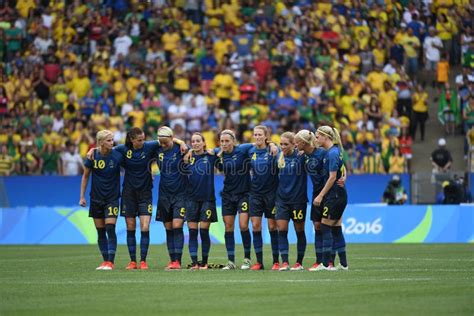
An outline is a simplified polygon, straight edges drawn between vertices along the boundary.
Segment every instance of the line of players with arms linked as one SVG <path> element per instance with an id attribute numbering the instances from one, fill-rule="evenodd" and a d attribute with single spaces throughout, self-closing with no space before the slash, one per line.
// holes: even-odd
<path id="1" fill-rule="evenodd" d="M 160 169 L 159 196 L 155 220 L 163 222 L 166 232 L 166 239 L 170 260 L 167 270 L 181 269 L 184 241 L 183 224 L 186 220 L 189 231 L 189 251 L 192 261 L 191 270 L 208 270 L 208 258 L 211 245 L 209 230 L 211 223 L 217 222 L 216 202 L 214 184 L 214 170 L 219 169 L 225 175 L 222 195 L 222 214 L 225 226 L 225 240 L 228 262 L 222 269 L 229 270 L 236 269 L 234 230 L 236 216 L 239 223 L 244 252 L 244 258 L 240 269 L 263 270 L 262 216 L 266 216 L 270 235 L 273 258 L 272 270 L 289 271 L 304 270 L 303 263 L 307 241 L 304 229 L 305 225 L 307 202 L 307 181 L 308 175 L 313 185 L 311 217 L 315 230 L 315 246 L 316 262 L 307 270 L 314 271 L 348 269 L 341 219 L 347 203 L 347 193 L 345 187 L 345 171 L 342 158 L 342 148 L 338 130 L 328 126 L 320 126 L 315 133 L 303 129 L 296 134 L 287 131 L 281 135 L 280 147 L 267 141 L 268 132 L 266 126 L 255 126 L 253 133 L 255 142 L 251 144 L 237 144 L 235 135 L 230 129 L 220 132 L 220 148 L 208 151 L 203 137 L 200 133 L 193 133 L 191 140 L 191 150 L 183 142 L 173 137 L 173 131 L 167 126 L 158 129 L 158 141 L 146 141 L 142 130 L 134 128 L 128 132 L 125 144 L 113 147 L 113 133 L 105 129 L 97 133 L 98 148 L 89 151 L 81 184 L 80 205 L 86 207 L 85 193 L 90 175 L 92 174 L 89 214 L 93 219 L 98 233 L 98 245 L 104 261 L 97 270 L 113 270 L 117 244 L 115 226 L 119 212 L 120 186 L 120 166 L 125 169 L 120 209 L 120 213 L 126 220 L 128 248 L 131 260 L 125 269 L 148 269 L 147 256 L 150 241 L 149 228 L 153 209 L 152 202 L 153 179 L 150 170 L 151 162 L 156 161 Z M 293 220 L 297 238 L 297 254 L 296 263 L 290 267 L 288 234 L 289 220 Z M 136 263 L 136 217 L 140 222 L 140 264 Z M 251 242 L 252 238 L 257 261 L 251 264 Z M 198 234 L 201 240 L 202 259 L 198 262 Z M 339 265 L 335 268 L 336 253 L 339 258 Z M 249 220 L 252 224 L 252 235 L 249 230 Z"/>

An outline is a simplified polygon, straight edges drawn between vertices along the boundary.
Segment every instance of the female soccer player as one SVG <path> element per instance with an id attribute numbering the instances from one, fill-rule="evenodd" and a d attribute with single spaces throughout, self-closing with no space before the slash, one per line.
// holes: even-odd
<path id="1" fill-rule="evenodd" d="M 100 130 L 96 136 L 99 150 L 94 152 L 94 160 L 86 159 L 81 185 L 79 204 L 84 208 L 87 203 L 85 197 L 85 193 L 90 175 L 92 172 L 92 182 L 90 194 L 90 200 L 89 217 L 94 218 L 94 223 L 98 233 L 98 245 L 104 261 L 96 270 L 114 270 L 114 261 L 117 244 L 115 226 L 119 210 L 120 186 L 120 166 L 124 160 L 120 153 L 113 149 L 113 133 L 108 130 Z"/>
<path id="2" fill-rule="evenodd" d="M 279 242 L 279 248 L 282 259 L 282 264 L 279 270 L 284 271 L 290 270 L 288 255 L 289 248 L 288 239 L 288 228 L 289 220 L 292 218 L 297 237 L 297 259 L 291 270 L 298 271 L 304 269 L 302 264 L 306 247 L 306 238 L 304 228 L 306 215 L 307 199 L 307 176 L 305 166 L 305 155 L 299 155 L 295 148 L 295 134 L 290 132 L 286 132 L 281 135 L 281 139 L 280 143 L 282 151 L 278 159 L 279 179 L 276 198 L 276 219 L 278 228 Z"/>
<path id="3" fill-rule="evenodd" d="M 295 141 L 299 151 L 303 151 L 304 153 L 306 163 L 305 166 L 306 171 L 309 175 L 313 185 L 312 202 L 320 192 L 324 186 L 323 171 L 323 163 L 326 153 L 324 149 L 317 146 L 315 134 L 307 130 L 300 130 L 295 137 Z M 315 231 L 315 243 L 316 262 L 313 266 L 309 268 L 309 271 L 314 271 L 321 262 L 322 264 L 322 239 L 320 227 L 321 221 L 321 208 L 312 204 L 311 211 L 311 221 L 313 222 Z"/>
<path id="4" fill-rule="evenodd" d="M 186 210 L 185 204 L 188 181 L 184 171 L 185 168 L 181 151 L 179 145 L 173 142 L 173 132 L 171 128 L 165 126 L 158 129 L 158 139 L 161 145 L 156 153 L 157 157 L 157 162 L 160 170 L 159 196 L 156 216 L 156 220 L 163 222 L 166 230 L 167 246 L 171 261 L 166 268 L 168 270 L 181 269 L 181 260 L 184 241 L 183 226 Z"/>
<path id="5" fill-rule="evenodd" d="M 250 208 L 250 214 L 253 231 L 253 240 L 257 261 L 250 269 L 253 270 L 264 270 L 263 259 L 263 244 L 261 227 L 263 214 L 267 218 L 268 228 L 270 233 L 273 258 L 273 265 L 272 270 L 277 270 L 280 268 L 279 261 L 278 234 L 275 218 L 276 211 L 275 206 L 275 197 L 278 184 L 278 178 L 277 157 L 271 154 L 267 142 L 268 129 L 263 125 L 259 125 L 254 128 L 253 133 L 255 144 L 249 151 L 251 171 L 251 180 L 249 204 Z"/>
<path id="6" fill-rule="evenodd" d="M 321 228 L 323 244 L 323 265 L 318 265 L 317 270 L 336 270 L 333 257 L 331 253 L 334 249 L 339 256 L 340 262 L 340 268 L 344 270 L 348 270 L 345 248 L 345 240 L 343 234 L 341 225 L 343 213 L 347 204 L 347 193 L 345 187 L 335 183 L 344 175 L 343 152 L 339 133 L 336 129 L 329 126 L 322 126 L 318 128 L 316 138 L 319 145 L 327 150 L 327 155 L 324 162 L 324 177 L 325 183 L 323 188 L 313 202 L 316 206 L 322 206 L 322 213 Z"/>
<path id="7" fill-rule="evenodd" d="M 224 186 L 222 194 L 222 213 L 225 226 L 225 242 L 228 258 L 228 264 L 222 269 L 227 270 L 235 269 L 235 245 L 234 232 L 235 216 L 239 213 L 239 223 L 244 250 L 244 261 L 240 269 L 250 269 L 250 257 L 251 237 L 248 227 L 249 217 L 250 165 L 250 161 L 248 153 L 253 144 L 246 144 L 236 145 L 236 138 L 234 132 L 230 130 L 223 130 L 220 135 L 220 149 L 216 148 L 215 152 L 219 158 L 217 166 L 224 174 Z"/>
<path id="8" fill-rule="evenodd" d="M 191 140 L 191 155 L 186 155 L 185 160 L 187 164 L 187 171 L 189 184 L 187 188 L 186 219 L 189 230 L 189 250 L 192 261 L 192 270 L 207 270 L 208 257 L 211 244 L 209 234 L 210 223 L 217 222 L 216 203 L 214 189 L 214 167 L 218 157 L 210 154 L 206 152 L 206 146 L 204 138 L 200 133 L 193 133 Z M 202 263 L 200 267 L 197 258 L 198 248 L 198 227 L 201 238 L 202 248 Z"/>

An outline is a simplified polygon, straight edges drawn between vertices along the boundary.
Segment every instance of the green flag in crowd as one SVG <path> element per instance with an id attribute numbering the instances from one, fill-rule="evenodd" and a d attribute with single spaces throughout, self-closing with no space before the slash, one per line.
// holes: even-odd
<path id="1" fill-rule="evenodd" d="M 445 116 L 447 113 L 451 113 L 454 115 L 455 123 L 460 125 L 461 121 L 461 114 L 459 106 L 459 102 L 456 89 L 451 89 L 449 101 L 446 94 L 446 90 L 447 89 L 443 88 L 439 99 L 438 112 L 438 119 L 444 126 L 445 122 Z"/>

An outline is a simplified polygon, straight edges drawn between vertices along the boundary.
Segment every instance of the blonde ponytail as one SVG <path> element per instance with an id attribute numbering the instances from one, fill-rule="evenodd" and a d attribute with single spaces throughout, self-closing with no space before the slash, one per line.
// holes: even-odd
<path id="1" fill-rule="evenodd" d="M 344 150 L 342 144 L 339 132 L 338 132 L 337 128 L 332 127 L 328 126 L 322 126 L 318 128 L 317 132 L 324 135 L 329 138 L 332 142 L 340 148 L 341 152 Z"/>
<path id="2" fill-rule="evenodd" d="M 311 147 L 315 148 L 318 146 L 316 140 L 315 134 L 309 130 L 303 129 L 298 132 L 295 137 L 296 138 L 300 139 L 311 146 Z"/>

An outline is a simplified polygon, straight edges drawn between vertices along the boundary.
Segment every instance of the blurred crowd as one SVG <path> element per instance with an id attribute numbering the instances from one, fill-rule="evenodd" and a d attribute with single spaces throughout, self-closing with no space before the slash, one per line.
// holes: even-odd
<path id="1" fill-rule="evenodd" d="M 201 130 L 209 148 L 218 147 L 217 134 L 222 129 L 233 129 L 241 142 L 251 141 L 253 127 L 260 123 L 269 127 L 273 134 L 270 138 L 278 144 L 281 132 L 312 129 L 324 123 L 341 129 L 346 164 L 350 173 L 401 173 L 410 171 L 411 147 L 416 138 L 424 141 L 429 99 L 426 88 L 435 89 L 439 103 L 438 118 L 445 124 L 447 134 L 462 129 L 466 132 L 474 126 L 474 45 L 472 27 L 473 5 L 467 0 L 394 1 L 390 0 L 348 1 L 341 0 L 302 1 L 204 0 L 199 1 L 73 0 L 19 0 L 0 2 L 0 175 L 19 174 L 77 174 L 81 172 L 81 162 L 90 147 L 94 146 L 96 131 L 103 129 L 113 130 L 117 144 L 124 142 L 126 131 L 131 127 L 143 128 L 148 139 L 155 139 L 157 126 L 170 125 L 178 138 L 189 141 L 191 133 Z M 451 68 L 463 69 L 450 87 Z"/>

